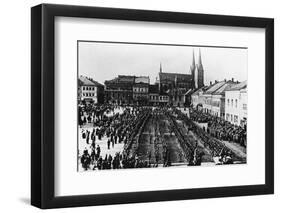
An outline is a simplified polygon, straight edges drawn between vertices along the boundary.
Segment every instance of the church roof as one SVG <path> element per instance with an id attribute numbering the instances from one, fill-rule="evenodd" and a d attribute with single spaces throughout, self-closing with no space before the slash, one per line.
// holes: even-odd
<path id="1" fill-rule="evenodd" d="M 177 82 L 181 82 L 192 81 L 192 75 L 190 74 L 173 73 L 165 73 L 161 72 L 163 73 L 159 73 L 160 82 L 163 81 L 167 80 L 170 81 L 175 81 L 176 78 Z"/>

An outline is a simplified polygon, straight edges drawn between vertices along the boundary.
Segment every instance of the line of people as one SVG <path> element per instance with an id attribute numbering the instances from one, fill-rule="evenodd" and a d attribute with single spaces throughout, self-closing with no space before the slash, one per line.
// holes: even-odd
<path id="1" fill-rule="evenodd" d="M 198 122 L 199 123 L 208 123 L 208 127 L 206 131 L 213 137 L 217 138 L 218 139 L 233 142 L 235 142 L 245 147 L 246 147 L 247 142 L 246 125 L 243 127 L 234 125 L 227 121 L 222 118 L 211 115 L 194 109 L 190 109 L 190 118 L 194 121 Z"/>

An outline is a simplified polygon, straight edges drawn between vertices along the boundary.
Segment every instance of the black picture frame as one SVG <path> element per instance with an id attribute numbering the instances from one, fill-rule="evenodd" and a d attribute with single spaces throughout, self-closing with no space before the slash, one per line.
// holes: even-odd
<path id="1" fill-rule="evenodd" d="M 244 17 L 200 14 L 157 11 L 119 9 L 96 7 L 74 6 L 46 4 L 42 4 L 31 8 L 31 204 L 43 209 L 50 208 L 70 207 L 113 204 L 147 202 L 177 200 L 189 199 L 208 198 L 270 194 L 274 193 L 274 20 L 269 18 Z M 265 184 L 240 186 L 170 190 L 104 194 L 55 197 L 54 193 L 55 185 L 54 156 L 55 144 L 54 135 L 55 110 L 54 59 L 54 52 L 55 48 L 54 43 L 54 22 L 56 16 L 109 19 L 154 22 L 209 25 L 247 27 L 256 28 L 264 28 L 266 36 L 265 41 L 266 46 L 265 51 L 265 106 L 265 133 Z"/>

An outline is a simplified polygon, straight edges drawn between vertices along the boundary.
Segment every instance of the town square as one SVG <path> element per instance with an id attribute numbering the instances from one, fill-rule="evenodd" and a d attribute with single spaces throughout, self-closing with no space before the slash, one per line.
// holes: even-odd
<path id="1" fill-rule="evenodd" d="M 203 53 L 206 48 L 189 47 L 191 55 L 190 65 L 186 71 L 174 72 L 165 69 L 165 61 L 158 62 L 158 70 L 153 70 L 156 76 L 154 84 L 150 75 L 111 73 L 112 77 L 101 82 L 94 78 L 94 69 L 91 76 L 78 72 L 78 130 L 77 171 L 94 171 L 114 169 L 141 168 L 151 168 L 199 166 L 207 166 L 241 164 L 247 163 L 247 79 L 234 79 L 232 73 L 228 74 L 229 78 L 220 79 L 216 77 L 214 81 L 207 82 L 205 78 L 208 74 L 208 68 L 204 65 Z"/>

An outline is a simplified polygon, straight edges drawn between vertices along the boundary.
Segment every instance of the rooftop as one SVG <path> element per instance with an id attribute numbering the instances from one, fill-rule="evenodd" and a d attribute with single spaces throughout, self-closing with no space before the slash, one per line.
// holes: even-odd
<path id="1" fill-rule="evenodd" d="M 166 80 L 175 81 L 175 78 L 178 82 L 183 81 L 191 81 L 192 79 L 192 75 L 190 74 L 173 73 L 164 73 L 163 72 L 159 73 L 160 82 L 161 81 Z"/>
<path id="2" fill-rule="evenodd" d="M 225 90 L 228 91 L 235 91 L 243 89 L 246 89 L 247 87 L 247 80 L 242 82 L 241 82 Z"/>
<path id="3" fill-rule="evenodd" d="M 81 87 L 82 85 L 87 86 L 103 86 L 103 85 L 96 81 L 95 81 L 92 79 L 85 76 L 80 76 L 78 80 L 78 83 Z"/>

